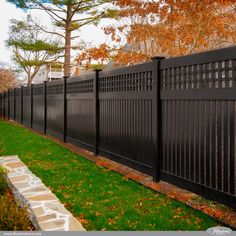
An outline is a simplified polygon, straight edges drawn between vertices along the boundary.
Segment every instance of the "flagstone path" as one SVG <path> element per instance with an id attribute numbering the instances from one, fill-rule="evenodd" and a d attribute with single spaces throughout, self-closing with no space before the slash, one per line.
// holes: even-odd
<path id="1" fill-rule="evenodd" d="M 38 177 L 37 178 L 17 156 L 7 156 L 5 157 L 0 157 L 0 166 L 1 166 L 8 170 L 7 177 L 8 182 L 11 189 L 17 201 L 24 206 L 28 207 L 29 217 L 36 230 L 45 231 L 85 231 L 81 223 L 70 213 L 53 193 L 42 182 Z"/>

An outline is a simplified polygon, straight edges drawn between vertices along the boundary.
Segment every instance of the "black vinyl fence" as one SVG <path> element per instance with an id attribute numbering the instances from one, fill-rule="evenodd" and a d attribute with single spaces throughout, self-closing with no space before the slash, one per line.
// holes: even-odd
<path id="1" fill-rule="evenodd" d="M 166 59 L 158 57 L 147 63 L 121 68 L 104 71 L 99 71 L 79 77 L 69 78 L 62 80 L 8 90 L 0 95 L 0 115 L 7 119 L 12 119 L 24 125 L 59 138 L 66 142 L 76 144 L 102 155 L 153 176 L 156 181 L 163 180 L 236 208 L 236 65 L 236 46 L 223 49 L 181 57 Z"/>

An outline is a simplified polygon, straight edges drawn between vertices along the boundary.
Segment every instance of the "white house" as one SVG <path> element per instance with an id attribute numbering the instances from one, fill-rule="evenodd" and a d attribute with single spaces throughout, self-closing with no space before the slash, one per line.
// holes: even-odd
<path id="1" fill-rule="evenodd" d="M 46 64 L 41 66 L 33 81 L 34 84 L 38 84 L 43 82 L 44 81 L 51 81 L 61 79 L 63 78 L 63 64 L 56 63 L 54 62 L 55 63 Z"/>
<path id="2" fill-rule="evenodd" d="M 51 81 L 55 80 L 62 79 L 64 74 L 63 71 L 63 64 L 54 62 L 55 63 L 52 63 L 44 65 L 41 66 L 33 81 L 34 84 L 39 84 L 44 82 L 45 81 Z M 71 65 L 71 76 L 78 76 L 85 73 L 81 68 L 75 65 Z"/>

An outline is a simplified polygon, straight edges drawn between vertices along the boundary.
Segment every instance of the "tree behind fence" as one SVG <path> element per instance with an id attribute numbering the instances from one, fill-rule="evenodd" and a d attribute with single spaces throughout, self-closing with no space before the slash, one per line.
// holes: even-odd
<path id="1" fill-rule="evenodd" d="M 24 125 L 54 136 L 66 141 L 80 146 L 153 176 L 155 180 L 164 180 L 202 195 L 224 203 L 232 207 L 236 208 L 236 155 L 235 151 L 236 115 L 236 88 L 235 84 L 236 72 L 236 47 L 222 49 L 188 56 L 162 60 L 157 58 L 150 62 L 133 66 L 92 73 L 77 77 L 36 85 L 9 90 L 0 95 L 0 114 L 5 118 L 15 120 Z"/>

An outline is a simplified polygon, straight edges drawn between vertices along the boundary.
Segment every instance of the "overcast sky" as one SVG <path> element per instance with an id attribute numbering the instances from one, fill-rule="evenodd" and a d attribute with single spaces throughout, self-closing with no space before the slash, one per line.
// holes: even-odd
<path id="1" fill-rule="evenodd" d="M 8 31 L 10 19 L 14 18 L 15 19 L 21 19 L 28 14 L 20 9 L 18 9 L 13 5 L 9 3 L 4 0 L 0 0 L 0 62 L 8 62 L 8 64 L 11 60 L 11 50 L 6 47 L 5 45 L 5 41 L 8 37 Z M 109 41 L 107 36 L 105 35 L 101 29 L 101 26 L 96 27 L 94 26 L 84 26 L 78 33 L 81 37 L 80 39 L 87 41 L 85 42 L 90 42 L 95 45 L 97 45 L 104 42 L 108 42 Z M 43 25 L 47 25 L 49 21 L 47 14 L 39 10 L 33 10 L 35 11 L 31 11 L 31 15 L 41 21 Z"/>

